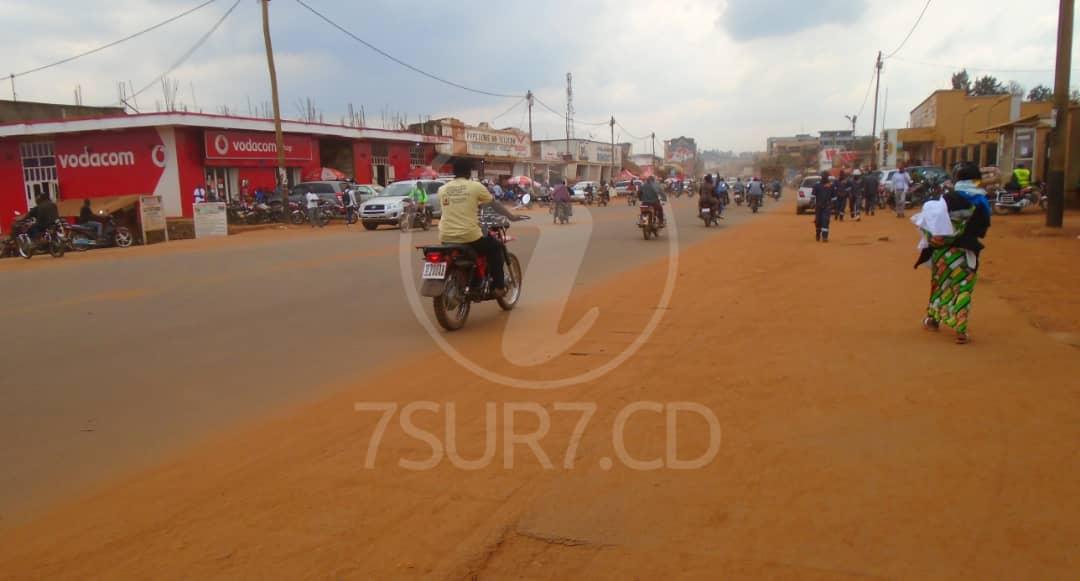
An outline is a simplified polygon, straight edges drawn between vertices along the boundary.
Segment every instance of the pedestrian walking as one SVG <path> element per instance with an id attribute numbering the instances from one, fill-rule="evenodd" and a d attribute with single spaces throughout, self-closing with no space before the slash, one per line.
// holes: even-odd
<path id="1" fill-rule="evenodd" d="M 850 190 L 850 181 L 842 170 L 833 185 L 834 205 L 834 215 L 839 221 L 843 221 L 847 200 Z"/>
<path id="2" fill-rule="evenodd" d="M 905 215 L 907 194 L 911 184 L 911 180 L 905 168 L 902 167 L 893 175 L 892 182 L 894 193 L 895 209 L 897 217 L 904 217 Z"/>
<path id="3" fill-rule="evenodd" d="M 983 189 L 977 184 L 982 175 L 977 165 L 969 163 L 959 167 L 954 176 L 956 182 L 953 191 L 946 192 L 940 200 L 932 200 L 924 204 L 922 211 L 911 219 L 920 230 L 920 254 L 915 267 L 928 262 L 931 270 L 931 291 L 923 327 L 929 331 L 938 331 L 942 323 L 955 330 L 957 344 L 969 343 L 968 328 L 972 295 L 976 284 L 981 252 L 985 246 L 979 241 L 986 236 L 990 223 L 991 208 Z"/>
<path id="4" fill-rule="evenodd" d="M 815 203 L 815 216 L 814 220 L 816 241 L 823 242 L 828 242 L 829 233 L 830 217 L 833 211 L 834 185 L 830 183 L 828 171 L 821 174 L 821 180 L 813 187 L 812 192 Z"/>
<path id="5" fill-rule="evenodd" d="M 317 194 L 309 190 L 305 195 L 308 218 L 312 228 L 317 226 L 322 227 L 318 214 L 319 210 L 319 198 Z"/>
<path id="6" fill-rule="evenodd" d="M 352 216 L 358 209 L 358 204 L 355 192 L 352 188 L 346 188 L 343 192 L 343 200 L 346 218 L 345 222 L 347 228 L 352 221 Z"/>
<path id="7" fill-rule="evenodd" d="M 856 168 L 849 180 L 849 185 L 848 189 L 849 195 L 848 199 L 850 216 L 853 220 L 860 221 L 861 219 L 862 173 L 860 169 Z"/>
<path id="8" fill-rule="evenodd" d="M 879 176 L 877 171 L 871 171 L 864 174 L 861 186 L 863 194 L 864 207 L 864 213 L 870 216 L 875 215 L 878 197 L 879 181 Z"/>

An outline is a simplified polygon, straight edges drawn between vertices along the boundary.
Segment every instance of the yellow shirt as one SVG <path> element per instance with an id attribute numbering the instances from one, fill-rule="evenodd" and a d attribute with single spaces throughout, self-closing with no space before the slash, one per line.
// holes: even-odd
<path id="1" fill-rule="evenodd" d="M 457 178 L 439 188 L 438 194 L 442 209 L 442 213 L 439 223 L 440 240 L 444 243 L 467 243 L 476 241 L 482 237 L 478 219 L 478 206 L 492 201 L 493 197 L 484 186 L 477 182 L 462 178 Z"/>

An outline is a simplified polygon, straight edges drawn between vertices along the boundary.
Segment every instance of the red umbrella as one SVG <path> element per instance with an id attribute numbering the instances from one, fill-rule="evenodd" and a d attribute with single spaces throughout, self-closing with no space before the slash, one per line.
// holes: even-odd
<path id="1" fill-rule="evenodd" d="M 532 180 L 526 176 L 515 176 L 508 179 L 507 182 L 510 185 L 518 185 L 524 187 L 528 187 L 534 184 Z"/>
<path id="2" fill-rule="evenodd" d="M 409 179 L 433 179 L 438 177 L 439 173 L 429 166 L 415 166 L 410 171 L 408 175 Z"/>
<path id="3" fill-rule="evenodd" d="M 306 181 L 337 180 L 344 180 L 347 176 L 342 172 L 333 168 L 323 167 L 309 170 L 303 174 L 302 178 Z"/>

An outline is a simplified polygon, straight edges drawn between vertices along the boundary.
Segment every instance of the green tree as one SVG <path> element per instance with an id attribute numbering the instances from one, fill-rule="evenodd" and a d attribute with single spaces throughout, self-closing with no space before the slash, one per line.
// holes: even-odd
<path id="1" fill-rule="evenodd" d="M 969 94 L 970 94 L 972 89 L 969 75 L 965 68 L 962 70 L 953 74 L 951 78 L 951 82 L 953 90 L 962 90 Z"/>
<path id="2" fill-rule="evenodd" d="M 974 84 L 970 93 L 971 95 L 976 96 L 1001 95 L 1008 94 L 1008 89 L 999 81 L 994 77 L 990 75 L 986 75 L 977 79 Z"/>
<path id="3" fill-rule="evenodd" d="M 1027 100 L 1035 102 L 1045 102 L 1053 100 L 1053 91 L 1049 88 L 1040 84 L 1035 87 L 1028 93 Z"/>

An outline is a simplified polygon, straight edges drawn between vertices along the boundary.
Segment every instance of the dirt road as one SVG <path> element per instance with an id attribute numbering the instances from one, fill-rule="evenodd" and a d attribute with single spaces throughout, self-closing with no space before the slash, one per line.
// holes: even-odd
<path id="1" fill-rule="evenodd" d="M 213 438 L 158 467 L 137 473 L 26 524 L 0 532 L 0 575 L 13 577 L 202 578 L 271 577 L 422 578 L 1012 578 L 1067 579 L 1080 569 L 1080 391 L 1080 358 L 1067 340 L 1076 319 L 1074 273 L 1032 286 L 1029 276 L 1077 264 L 1080 248 L 1075 232 L 1043 237 L 1016 223 L 992 228 L 973 314 L 973 344 L 961 347 L 918 326 L 928 289 L 928 272 L 912 270 L 914 240 L 911 225 L 886 215 L 836 226 L 830 244 L 814 244 L 810 221 L 784 209 L 682 251 L 673 300 L 643 350 L 598 380 L 557 390 L 521 390 L 485 382 L 441 354 L 426 353 L 357 384 L 340 384 L 334 396 Z M 493 318 L 452 337 L 454 346 L 491 370 L 526 378 L 551 378 L 595 369 L 632 341 L 656 310 L 668 267 L 663 260 L 580 287 L 566 308 L 564 326 L 600 304 L 596 322 L 574 348 L 541 367 L 519 368 L 502 359 L 500 320 Z M 702 404 L 716 416 L 719 431 L 693 412 L 677 413 L 671 442 L 667 415 L 647 408 L 627 416 L 638 402 Z M 370 469 L 365 467 L 380 414 L 356 411 L 356 403 L 398 403 Z M 399 419 L 410 402 L 433 402 L 411 415 L 411 424 L 434 434 L 426 441 L 406 432 Z M 523 442 L 508 447 L 507 421 L 516 435 L 544 429 L 544 416 L 551 424 L 536 449 Z M 573 446 L 579 418 L 566 404 L 596 405 L 577 447 Z M 718 433 L 719 449 L 708 465 L 682 470 L 671 466 L 707 454 Z M 416 470 L 399 464 L 434 459 L 434 467 Z M 638 464 L 655 458 L 668 465 L 651 471 Z M 1037 287 L 1040 301 L 1023 301 Z"/>

